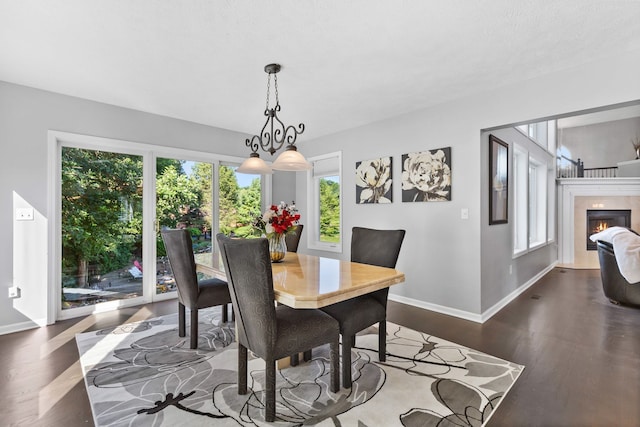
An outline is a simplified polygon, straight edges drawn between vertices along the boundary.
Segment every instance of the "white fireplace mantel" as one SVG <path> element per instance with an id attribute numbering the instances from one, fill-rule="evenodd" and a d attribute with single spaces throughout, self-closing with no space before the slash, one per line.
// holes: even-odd
<path id="1" fill-rule="evenodd" d="M 575 220 L 575 198 L 583 196 L 591 197 L 606 196 L 640 196 L 640 177 L 632 178 L 581 178 L 557 179 L 558 199 L 558 235 L 559 263 L 563 265 L 570 265 L 574 264 Z"/>

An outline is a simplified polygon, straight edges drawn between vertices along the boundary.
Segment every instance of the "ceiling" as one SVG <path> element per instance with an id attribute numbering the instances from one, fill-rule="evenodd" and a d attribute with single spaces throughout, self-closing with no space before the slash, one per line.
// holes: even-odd
<path id="1" fill-rule="evenodd" d="M 621 53 L 640 54 L 640 1 L 552 0 L 346 0 L 135 0 L 0 0 L 0 80 L 185 120 L 253 134 L 262 126 L 267 81 L 263 66 L 276 61 L 284 67 L 278 76 L 282 119 L 287 124 L 306 123 L 305 140 L 398 115 Z"/>

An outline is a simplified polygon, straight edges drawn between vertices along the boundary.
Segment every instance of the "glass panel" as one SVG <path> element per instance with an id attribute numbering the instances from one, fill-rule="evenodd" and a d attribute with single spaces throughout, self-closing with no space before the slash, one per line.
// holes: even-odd
<path id="1" fill-rule="evenodd" d="M 320 199 L 319 203 L 320 217 L 320 241 L 335 243 L 340 242 L 340 184 L 339 175 L 323 177 L 319 179 L 319 191 Z"/>
<path id="2" fill-rule="evenodd" d="M 209 163 L 188 161 L 168 158 L 158 158 L 156 162 L 156 219 L 159 229 L 168 229 L 185 228 L 190 230 L 196 262 L 211 265 L 212 255 L 212 225 L 213 221 L 212 186 L 212 177 L 213 165 Z M 175 282 L 160 233 L 156 234 L 157 263 L 156 268 L 156 294 L 176 291 Z"/>
<path id="3" fill-rule="evenodd" d="M 221 165 L 219 173 L 219 231 L 228 235 L 233 234 L 239 237 L 247 237 L 260 234 L 253 226 L 257 217 L 262 215 L 261 208 L 261 175 L 236 173 L 238 165 Z"/>
<path id="4" fill-rule="evenodd" d="M 528 168 L 527 155 L 516 146 L 514 150 L 514 172 L 513 176 L 514 180 L 514 226 L 513 230 L 514 242 L 514 255 L 527 250 L 527 206 L 528 202 L 527 173 Z"/>
<path id="5" fill-rule="evenodd" d="M 143 160 L 141 156 L 121 154 L 103 151 L 62 147 L 61 196 L 62 276 L 62 310 L 113 300 L 142 296 L 142 208 Z"/>

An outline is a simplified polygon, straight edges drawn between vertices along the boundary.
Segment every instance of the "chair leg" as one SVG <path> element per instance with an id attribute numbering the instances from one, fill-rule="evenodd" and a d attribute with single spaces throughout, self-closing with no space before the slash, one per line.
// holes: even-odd
<path id="1" fill-rule="evenodd" d="M 330 374 L 331 376 L 330 381 L 331 391 L 334 393 L 338 393 L 340 389 L 340 367 L 339 346 L 339 342 L 336 338 L 336 340 L 330 343 L 330 362 L 331 370 Z"/>
<path id="2" fill-rule="evenodd" d="M 379 344 L 378 357 L 380 362 L 386 362 L 386 321 L 379 321 Z"/>
<path id="3" fill-rule="evenodd" d="M 266 360 L 265 375 L 265 422 L 275 422 L 275 390 L 276 368 L 276 364 L 275 360 Z"/>
<path id="4" fill-rule="evenodd" d="M 228 321 L 228 308 L 227 304 L 223 304 L 222 307 L 222 321 L 223 323 L 227 323 Z"/>
<path id="5" fill-rule="evenodd" d="M 178 325 L 179 338 L 180 337 L 185 337 L 186 333 L 185 319 L 186 315 L 185 311 L 185 307 L 182 303 L 178 302 L 179 327 Z"/>
<path id="6" fill-rule="evenodd" d="M 347 388 L 351 388 L 352 384 L 351 369 L 351 343 L 354 341 L 352 336 L 345 337 L 343 334 L 342 341 L 342 383 L 343 387 Z"/>
<path id="7" fill-rule="evenodd" d="M 198 308 L 193 308 L 190 312 L 191 323 L 190 328 L 190 349 L 196 349 L 198 344 Z"/>
<path id="8" fill-rule="evenodd" d="M 299 355 L 300 354 L 296 353 L 290 356 L 290 365 L 293 366 L 298 366 L 299 362 Z"/>
<path id="9" fill-rule="evenodd" d="M 305 362 L 310 361 L 312 358 L 312 349 L 308 350 L 303 352 L 303 359 L 301 359 Z M 297 366 L 299 363 L 299 354 L 295 354 L 290 357 L 290 365 L 293 366 Z"/>
<path id="10" fill-rule="evenodd" d="M 247 362 L 248 352 L 246 347 L 239 343 L 238 344 L 238 377 L 237 381 L 238 393 L 239 395 L 243 395 L 247 394 L 247 371 L 248 367 Z"/>

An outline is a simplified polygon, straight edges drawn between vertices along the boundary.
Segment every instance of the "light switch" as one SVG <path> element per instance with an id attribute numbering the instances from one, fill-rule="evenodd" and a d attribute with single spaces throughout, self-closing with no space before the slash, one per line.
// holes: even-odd
<path id="1" fill-rule="evenodd" d="M 469 209 L 467 208 L 462 208 L 461 211 L 461 219 L 468 219 L 469 217 Z"/>
<path id="2" fill-rule="evenodd" d="M 16 220 L 19 221 L 32 221 L 34 218 L 34 209 L 29 207 L 30 208 L 17 208 L 16 211 Z"/>

